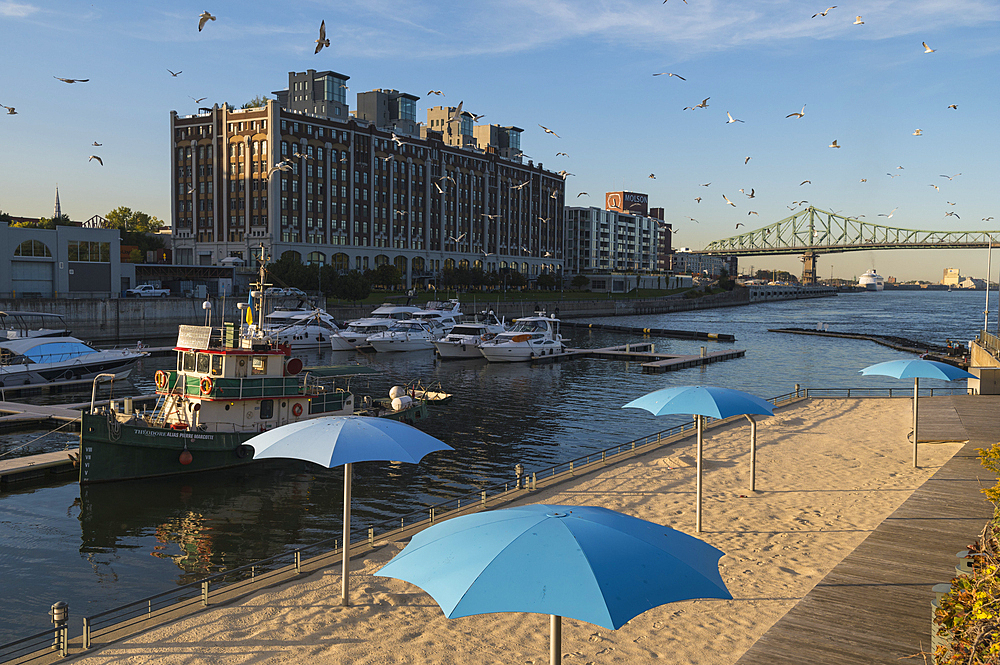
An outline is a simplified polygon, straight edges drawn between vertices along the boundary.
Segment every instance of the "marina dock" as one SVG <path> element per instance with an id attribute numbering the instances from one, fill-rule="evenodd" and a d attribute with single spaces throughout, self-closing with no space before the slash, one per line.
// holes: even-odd
<path id="1" fill-rule="evenodd" d="M 647 336 L 656 336 L 666 338 L 723 341 L 735 341 L 735 336 L 731 334 L 652 328 L 642 328 L 604 324 L 586 323 L 563 320 L 559 323 L 563 327 L 568 327 L 617 332 L 622 332 Z"/>
<path id="2" fill-rule="evenodd" d="M 703 348 L 703 353 L 699 355 L 685 355 L 656 353 L 654 343 L 641 343 L 595 349 L 567 349 L 561 353 L 536 357 L 532 363 L 543 363 L 582 358 L 597 358 L 635 362 L 640 362 L 644 373 L 659 373 L 699 366 L 742 357 L 746 354 L 745 350 L 736 350 L 708 352 Z"/>

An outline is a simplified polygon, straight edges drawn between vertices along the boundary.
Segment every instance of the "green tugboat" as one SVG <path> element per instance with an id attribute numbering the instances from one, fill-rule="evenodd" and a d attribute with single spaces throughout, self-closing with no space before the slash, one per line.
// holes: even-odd
<path id="1" fill-rule="evenodd" d="M 320 380 L 331 372 L 304 370 L 301 359 L 291 357 L 289 347 L 276 344 L 252 321 L 262 319 L 254 304 L 263 307 L 260 288 L 247 305 L 246 325 L 224 324 L 222 328 L 203 326 L 180 326 L 177 347 L 177 369 L 155 373 L 158 400 L 151 413 L 138 413 L 125 408 L 118 410 L 113 399 L 108 407 L 83 414 L 81 426 L 80 484 L 162 476 L 238 466 L 252 462 L 252 448 L 243 443 L 253 435 L 287 424 L 316 417 L 355 414 L 388 417 L 415 425 L 427 417 L 427 400 L 403 394 L 395 387 L 388 400 L 365 400 L 364 408 L 355 409 L 355 397 L 349 390 L 329 385 Z"/>

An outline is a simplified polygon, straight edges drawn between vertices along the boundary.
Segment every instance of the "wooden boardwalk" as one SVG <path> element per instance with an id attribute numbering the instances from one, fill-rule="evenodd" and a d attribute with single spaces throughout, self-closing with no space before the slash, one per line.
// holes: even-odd
<path id="1" fill-rule="evenodd" d="M 582 358 L 596 358 L 618 360 L 629 362 L 640 362 L 644 373 L 659 373 L 703 365 L 743 357 L 746 350 L 734 350 L 706 352 L 705 355 L 684 355 L 660 353 L 655 352 L 655 345 L 648 342 L 595 349 L 581 349 L 567 348 L 564 352 L 533 358 L 532 363 L 543 363 Z"/>
<path id="2" fill-rule="evenodd" d="M 931 586 L 948 581 L 955 575 L 956 555 L 975 539 L 993 512 L 979 488 L 995 484 L 997 480 L 979 464 L 976 449 L 990 446 L 1000 440 L 1000 396 L 950 396 L 920 398 L 919 423 L 922 440 L 932 433 L 940 440 L 968 440 L 967 444 L 916 491 L 740 658 L 737 665 L 838 665 L 911 662 L 924 663 L 923 657 L 899 660 L 930 649 Z M 945 432 L 949 423 L 954 431 Z"/>

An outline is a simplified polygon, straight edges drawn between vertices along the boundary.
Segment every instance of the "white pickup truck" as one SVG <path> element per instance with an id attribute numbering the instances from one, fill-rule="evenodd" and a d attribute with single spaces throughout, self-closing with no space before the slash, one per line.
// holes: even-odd
<path id="1" fill-rule="evenodd" d="M 170 295 L 170 289 L 166 289 L 156 288 L 149 284 L 142 284 L 132 289 L 128 289 L 125 293 L 126 297 L 166 297 Z"/>

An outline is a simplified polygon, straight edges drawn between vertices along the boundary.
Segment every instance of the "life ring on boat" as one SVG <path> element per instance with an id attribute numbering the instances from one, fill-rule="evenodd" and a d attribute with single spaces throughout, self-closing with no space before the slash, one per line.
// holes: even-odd
<path id="1" fill-rule="evenodd" d="M 188 428 L 188 424 L 181 422 L 175 422 L 171 424 L 171 429 L 176 430 L 184 430 Z"/>
<path id="2" fill-rule="evenodd" d="M 154 376 L 155 383 L 157 388 L 160 389 L 164 388 L 167 382 L 168 377 L 166 372 L 162 370 L 157 370 Z"/>
<path id="3" fill-rule="evenodd" d="M 301 415 L 303 411 L 303 406 L 299 403 L 295 403 L 292 407 L 292 414 L 297 417 Z"/>
<path id="4" fill-rule="evenodd" d="M 202 377 L 200 384 L 200 389 L 203 394 L 211 393 L 214 386 L 213 380 L 209 377 Z"/>

